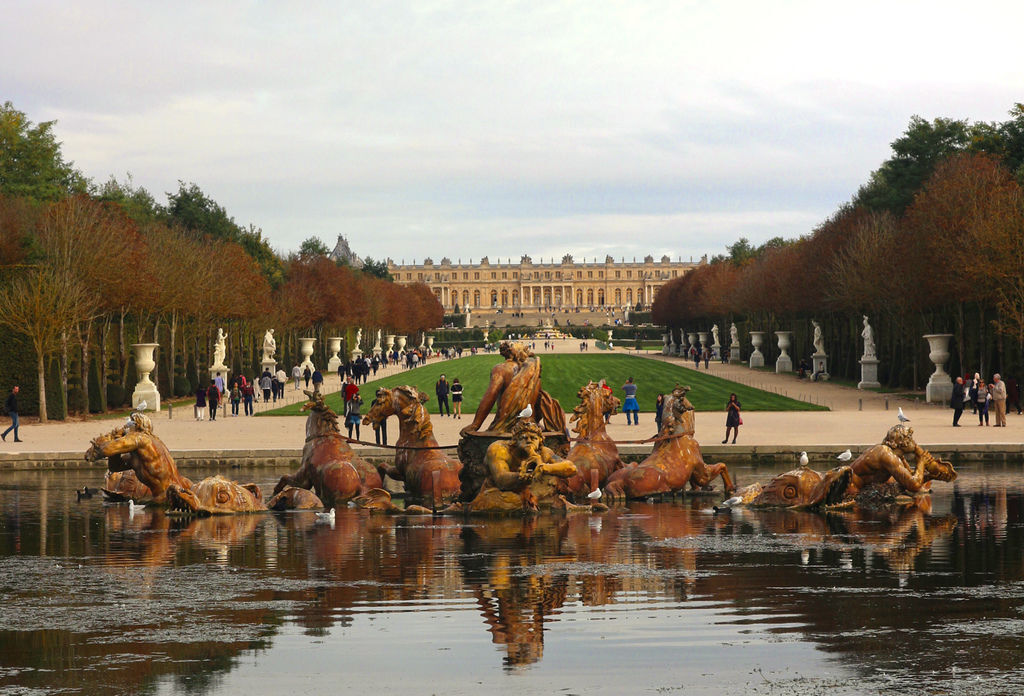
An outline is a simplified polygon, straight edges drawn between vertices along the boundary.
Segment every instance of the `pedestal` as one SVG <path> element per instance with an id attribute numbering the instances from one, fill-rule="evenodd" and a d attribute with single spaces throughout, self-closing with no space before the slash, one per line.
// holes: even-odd
<path id="1" fill-rule="evenodd" d="M 225 389 L 227 390 L 229 382 L 230 368 L 223 365 L 216 365 L 209 368 L 210 379 L 213 380 L 218 374 L 223 378 Z"/>
<path id="2" fill-rule="evenodd" d="M 300 346 L 299 353 L 303 356 L 303 360 L 300 364 L 300 368 L 304 370 L 308 368 L 312 374 L 316 369 L 311 359 L 313 352 L 313 345 L 316 339 L 312 337 L 299 337 Z"/>
<path id="3" fill-rule="evenodd" d="M 357 349 L 350 351 L 350 359 L 354 361 L 361 358 L 363 354 L 362 350 Z"/>
<path id="4" fill-rule="evenodd" d="M 160 411 L 160 397 L 157 387 L 150 378 L 150 374 L 155 368 L 154 352 L 159 344 L 155 343 L 133 344 L 132 348 L 135 354 L 135 362 L 139 380 L 132 394 L 132 406 L 137 409 L 142 401 L 146 403 L 146 410 Z"/>
<path id="5" fill-rule="evenodd" d="M 926 402 L 948 402 L 952 396 L 953 386 L 951 379 L 944 369 L 944 365 L 948 360 L 950 356 L 948 345 L 953 334 L 934 334 L 922 336 L 929 342 L 930 349 L 929 358 L 935 366 L 935 371 L 931 376 L 926 387 Z"/>
<path id="6" fill-rule="evenodd" d="M 823 353 L 816 353 L 812 355 L 812 376 L 817 375 L 817 380 L 827 380 L 829 376 L 827 365 L 827 354 Z"/>
<path id="7" fill-rule="evenodd" d="M 328 349 L 330 353 L 330 357 L 328 361 L 327 368 L 331 373 L 336 373 L 342 362 L 338 354 L 341 348 L 341 337 L 328 337 L 327 341 Z"/>
<path id="8" fill-rule="evenodd" d="M 790 345 L 791 337 L 792 332 L 786 331 L 777 331 L 775 334 L 777 338 L 780 354 L 776 362 L 776 374 L 791 372 L 793 371 L 793 365 L 792 360 L 787 351 Z"/>
<path id="9" fill-rule="evenodd" d="M 730 345 L 730 353 L 728 362 L 731 364 L 737 364 L 742 362 L 741 353 L 741 347 L 739 343 L 734 343 Z M 763 362 L 763 356 L 762 358 L 762 364 Z"/>
<path id="10" fill-rule="evenodd" d="M 259 376 L 262 376 L 263 372 L 269 371 L 272 376 L 276 373 L 277 367 L 276 360 L 272 359 L 264 359 L 261 363 L 261 370 L 259 375 L 256 380 L 258 383 Z"/>
<path id="11" fill-rule="evenodd" d="M 685 351 L 686 351 L 685 356 L 689 356 L 691 349 L 695 348 L 697 341 L 697 333 L 687 333 L 688 346 L 684 347 Z"/>
<path id="12" fill-rule="evenodd" d="M 765 364 L 764 355 L 760 352 L 760 348 L 763 344 L 765 333 L 767 332 L 753 331 L 750 334 L 753 351 L 749 358 L 749 368 L 762 368 Z"/>
<path id="13" fill-rule="evenodd" d="M 878 369 L 879 359 L 865 356 L 859 361 L 861 366 L 861 380 L 858 384 L 858 389 L 874 389 L 882 387 L 878 380 Z"/>

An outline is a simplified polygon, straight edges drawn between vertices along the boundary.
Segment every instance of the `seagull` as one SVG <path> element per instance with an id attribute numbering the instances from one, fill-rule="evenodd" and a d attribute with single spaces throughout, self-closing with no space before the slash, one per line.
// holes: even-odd
<path id="1" fill-rule="evenodd" d="M 532 405 L 528 404 L 518 415 L 519 418 L 530 418 L 533 414 Z"/>
<path id="2" fill-rule="evenodd" d="M 587 495 L 588 499 L 595 500 L 600 499 L 602 495 L 602 492 L 600 488 L 596 488 L 595 490 L 591 492 Z"/>
<path id="3" fill-rule="evenodd" d="M 134 501 L 130 499 L 129 502 L 129 519 L 133 518 L 137 512 L 141 512 L 143 506 L 139 505 L 136 505 Z"/>
<path id="4" fill-rule="evenodd" d="M 846 450 L 837 456 L 836 458 L 841 461 L 846 462 L 852 460 L 852 453 L 850 449 L 846 449 Z"/>
<path id="5" fill-rule="evenodd" d="M 316 512 L 316 524 L 334 524 L 335 520 L 335 508 L 332 507 L 328 512 Z"/>
<path id="6" fill-rule="evenodd" d="M 148 407 L 146 400 L 142 400 L 134 409 L 134 411 L 139 412 L 145 411 Z"/>
<path id="7" fill-rule="evenodd" d="M 911 419 L 905 416 L 902 410 L 902 406 L 898 408 L 897 418 L 900 423 L 910 422 Z"/>
<path id="8" fill-rule="evenodd" d="M 731 512 L 731 508 L 741 503 L 743 498 L 740 496 L 734 496 L 722 502 L 721 506 L 713 506 L 713 510 L 714 514 L 718 514 L 720 512 Z"/>
<path id="9" fill-rule="evenodd" d="M 809 463 L 809 459 L 807 455 L 806 451 L 802 451 L 799 456 L 799 463 L 801 467 L 807 467 Z"/>

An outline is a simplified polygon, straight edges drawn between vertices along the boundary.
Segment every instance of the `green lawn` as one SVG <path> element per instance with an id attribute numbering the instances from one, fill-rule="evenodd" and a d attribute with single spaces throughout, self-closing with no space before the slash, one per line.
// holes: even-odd
<path id="1" fill-rule="evenodd" d="M 698 411 L 724 411 L 729 394 L 735 391 L 745 411 L 792 411 L 829 410 L 824 407 L 788 398 L 702 373 L 696 373 L 665 362 L 618 354 L 541 354 L 543 388 L 557 398 L 565 410 L 570 411 L 578 401 L 576 391 L 589 380 L 605 379 L 619 397 L 623 397 L 621 387 L 631 375 L 638 386 L 638 401 L 642 412 L 653 412 L 657 393 L 669 393 L 676 383 L 692 386 L 688 396 Z M 364 401 L 364 415 L 377 388 L 408 384 L 416 386 L 430 396 L 427 406 L 431 413 L 437 413 L 434 385 L 442 373 L 451 381 L 457 377 L 464 386 L 463 414 L 473 414 L 489 381 L 490 370 L 503 359 L 497 354 L 473 356 L 450 361 L 438 360 L 421 367 L 367 383 L 360 388 Z M 301 403 L 266 412 L 258 415 L 295 415 L 300 413 Z M 339 393 L 326 396 L 327 403 L 338 413 L 343 411 Z"/>

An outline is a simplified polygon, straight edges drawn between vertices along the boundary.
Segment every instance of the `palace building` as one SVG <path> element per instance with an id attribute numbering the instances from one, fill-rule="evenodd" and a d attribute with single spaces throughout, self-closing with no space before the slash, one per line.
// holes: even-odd
<path id="1" fill-rule="evenodd" d="M 609 255 L 602 261 L 576 261 L 567 253 L 560 262 L 536 263 L 528 256 L 522 256 L 519 262 L 491 263 L 486 256 L 475 264 L 454 263 L 446 256 L 437 264 L 429 257 L 420 264 L 398 264 L 388 258 L 388 269 L 398 284 L 427 283 L 447 312 L 468 309 L 472 312 L 550 312 L 581 311 L 596 312 L 631 309 L 639 305 L 644 310 L 649 309 L 659 288 L 668 281 L 685 273 L 699 264 L 695 262 L 672 261 L 667 255 L 656 261 L 650 254 L 641 261 L 616 261 Z M 707 263 L 706 255 L 699 263 Z"/>

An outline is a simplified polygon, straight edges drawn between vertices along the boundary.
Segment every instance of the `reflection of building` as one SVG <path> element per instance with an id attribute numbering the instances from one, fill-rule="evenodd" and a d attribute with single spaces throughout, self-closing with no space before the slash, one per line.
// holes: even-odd
<path id="1" fill-rule="evenodd" d="M 388 269 L 397 282 L 405 284 L 421 282 L 429 286 L 446 310 L 459 309 L 556 310 L 577 309 L 590 310 L 632 308 L 638 304 L 647 309 L 652 304 L 657 290 L 666 282 L 685 273 L 697 265 L 693 262 L 673 261 L 666 255 L 657 261 L 649 255 L 643 261 L 615 262 L 610 255 L 601 262 L 577 262 L 567 253 L 559 263 L 535 263 L 525 254 L 518 263 L 490 263 L 486 256 L 476 264 L 453 263 L 446 257 L 437 265 L 429 257 L 420 264 L 397 264 L 389 258 Z"/>

